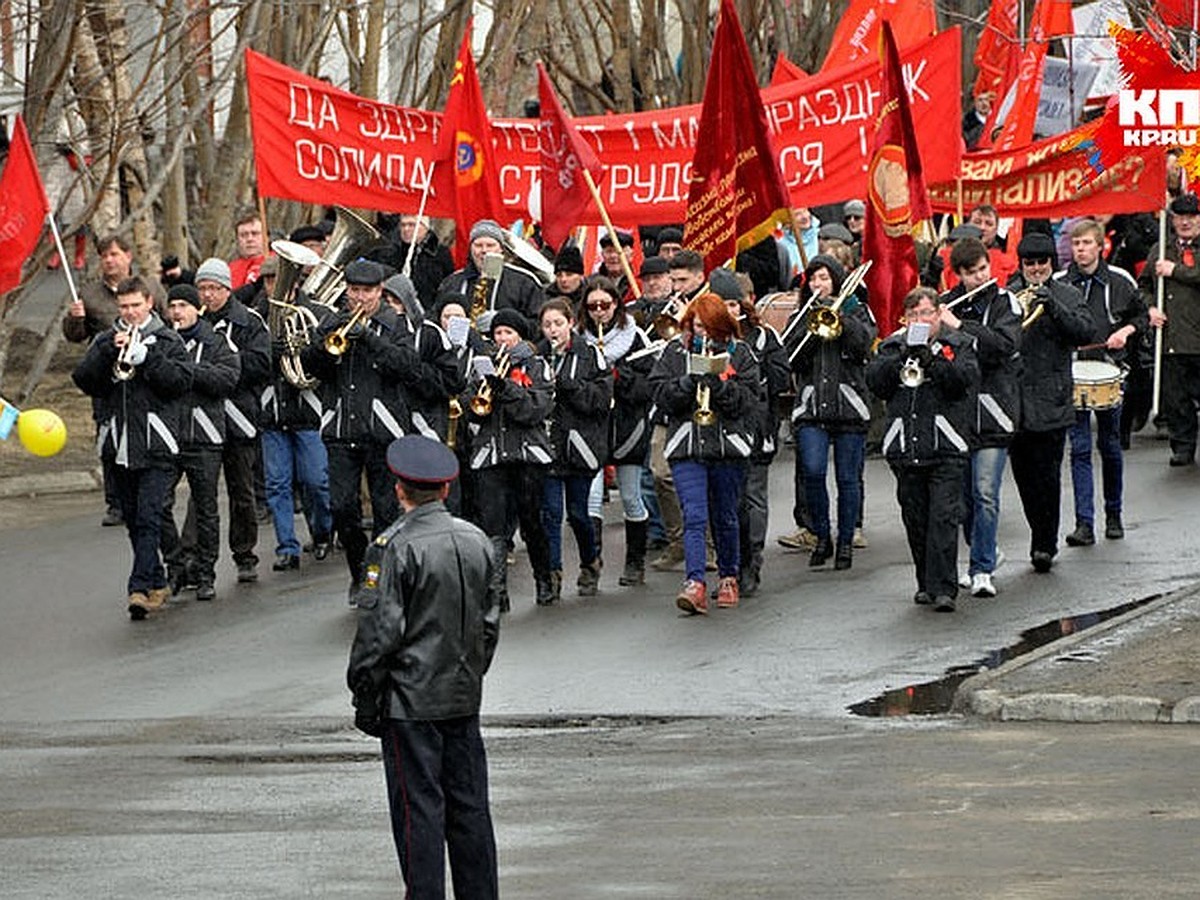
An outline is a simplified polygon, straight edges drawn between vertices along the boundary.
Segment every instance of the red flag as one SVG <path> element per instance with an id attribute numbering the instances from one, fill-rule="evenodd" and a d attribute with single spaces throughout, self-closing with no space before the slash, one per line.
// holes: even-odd
<path id="1" fill-rule="evenodd" d="M 851 0 L 837 27 L 821 70 L 825 72 L 873 56 L 876 51 L 880 25 L 885 18 L 890 22 L 897 45 L 906 48 L 927 39 L 937 33 L 936 13 L 933 0 Z"/>
<path id="2" fill-rule="evenodd" d="M 503 225 L 510 221 L 503 205 L 491 129 L 471 49 L 472 26 L 469 21 L 455 64 L 443 117 L 439 146 L 439 159 L 452 162 L 451 171 L 435 177 L 435 184 L 445 185 L 452 197 L 458 238 L 453 246 L 457 265 L 464 265 L 468 254 L 467 235 L 473 224 L 480 219 L 493 219 Z"/>
<path id="3" fill-rule="evenodd" d="M 685 245 L 704 256 L 707 269 L 715 268 L 772 233 L 776 222 L 790 218 L 790 201 L 768 131 L 765 112 L 760 103 L 747 103 L 759 90 L 750 56 L 732 0 L 722 0 L 701 110 L 685 224 Z"/>
<path id="4" fill-rule="evenodd" d="M 17 115 L 7 159 L 0 181 L 0 294 L 9 291 L 20 284 L 22 267 L 37 244 L 50 207 L 22 117 Z"/>
<path id="5" fill-rule="evenodd" d="M 778 54 L 773 70 L 770 85 L 773 86 L 808 77 L 808 73 L 782 54 Z"/>
<path id="6" fill-rule="evenodd" d="M 541 190 L 542 236 L 549 245 L 557 249 L 581 220 L 592 199 L 583 174 L 587 171 L 598 185 L 603 173 L 603 164 L 565 114 L 544 67 L 539 61 L 537 66 L 542 138 L 540 143 L 541 163 Z"/>
<path id="7" fill-rule="evenodd" d="M 978 42 L 974 58 L 977 74 L 973 89 L 973 97 L 989 92 L 993 94 L 997 107 L 1003 96 L 1003 91 L 1008 83 L 1008 74 L 1012 49 L 1018 46 L 1018 18 L 1019 0 L 1002 0 L 990 6 L 987 22 Z"/>
<path id="8" fill-rule="evenodd" d="M 1049 42 L 1053 37 L 1073 34 L 1070 0 L 1037 0 L 1029 41 L 1021 55 L 1016 85 L 1016 99 L 1009 113 L 1004 126 L 995 143 L 996 150 L 1004 151 L 1033 142 L 1038 109 L 1044 78 L 1045 60 Z"/>
<path id="9" fill-rule="evenodd" d="M 881 27 L 881 50 L 883 69 L 880 115 L 877 121 L 873 156 L 868 165 L 867 207 L 863 239 L 863 258 L 873 263 L 866 277 L 869 298 L 877 320 L 882 323 L 886 334 L 899 319 L 904 295 L 918 284 L 919 270 L 911 230 L 915 222 L 928 218 L 931 214 L 899 55 L 889 22 Z"/>

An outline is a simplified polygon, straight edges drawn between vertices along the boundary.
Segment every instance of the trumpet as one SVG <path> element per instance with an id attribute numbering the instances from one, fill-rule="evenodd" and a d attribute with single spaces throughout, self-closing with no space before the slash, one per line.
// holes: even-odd
<path id="1" fill-rule="evenodd" d="M 657 336 L 663 340 L 668 341 L 680 333 L 682 319 L 687 310 L 689 302 L 680 296 L 674 296 L 667 303 L 659 314 L 655 316 L 652 322 L 652 326 Z"/>
<path id="2" fill-rule="evenodd" d="M 135 325 L 119 322 L 115 330 L 128 336 L 126 343 L 121 347 L 113 366 L 113 377 L 119 381 L 127 381 L 132 379 L 136 373 L 136 367 L 132 360 L 132 356 L 144 340 L 140 328 Z"/>
<path id="3" fill-rule="evenodd" d="M 696 386 L 696 408 L 693 413 L 692 419 L 695 424 L 702 427 L 712 426 L 717 419 L 711 407 L 711 388 L 703 382 Z M 705 338 L 702 347 L 702 354 L 708 356 L 710 348 L 709 340 Z"/>
<path id="4" fill-rule="evenodd" d="M 492 386 L 485 376 L 476 393 L 471 399 L 469 405 L 471 412 L 478 417 L 486 417 L 493 411 Z M 495 366 L 495 376 L 502 380 L 506 378 L 512 363 L 512 353 L 509 348 L 502 348 L 497 356 Z"/>
<path id="5" fill-rule="evenodd" d="M 1038 296 L 1039 285 L 1031 285 L 1013 294 L 1023 312 L 1021 326 L 1023 330 L 1028 328 L 1045 313 L 1045 299 Z"/>
<path id="6" fill-rule="evenodd" d="M 364 317 L 364 307 L 358 307 L 348 321 L 336 330 L 327 334 L 324 340 L 324 348 L 329 354 L 341 357 L 349 348 L 351 339 L 349 333 Z"/>
<path id="7" fill-rule="evenodd" d="M 904 363 L 900 372 L 900 379 L 902 386 L 910 388 L 915 388 L 920 386 L 925 379 L 923 368 L 919 360 L 914 357 L 908 357 Z"/>

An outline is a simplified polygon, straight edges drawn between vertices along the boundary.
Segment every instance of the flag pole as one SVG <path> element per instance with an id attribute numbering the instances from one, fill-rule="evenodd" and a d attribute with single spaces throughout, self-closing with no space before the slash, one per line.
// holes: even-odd
<path id="1" fill-rule="evenodd" d="M 52 212 L 48 212 L 46 218 L 50 228 L 59 257 L 63 262 L 61 269 L 67 281 L 73 304 L 80 301 L 74 281 L 70 271 L 70 266 L 65 263 L 67 259 L 59 230 Z"/>
<path id="2" fill-rule="evenodd" d="M 1161 324 L 1155 331 L 1154 360 L 1152 391 L 1151 421 L 1158 416 L 1161 397 L 1161 381 L 1163 346 L 1163 328 Z M 1158 262 L 1164 261 L 1167 229 L 1167 211 L 1165 203 L 1159 214 Z M 1156 272 L 1156 308 L 1165 315 L 1165 278 Z"/>
<path id="3" fill-rule="evenodd" d="M 431 188 L 433 174 L 436 164 L 436 160 L 432 160 L 430 164 L 417 213 L 417 224 L 413 234 L 413 239 L 410 243 L 402 269 L 402 273 L 407 277 L 411 277 L 411 268 L 415 250 L 417 230 L 420 227 L 427 201 Z"/>
<path id="4" fill-rule="evenodd" d="M 587 185 L 594 201 L 601 215 L 603 222 L 618 250 L 622 269 L 629 282 L 635 299 L 639 299 L 643 296 L 641 289 L 633 273 L 627 257 L 625 249 L 617 238 L 617 234 L 601 198 L 596 184 L 589 170 L 585 166 L 582 170 Z"/>

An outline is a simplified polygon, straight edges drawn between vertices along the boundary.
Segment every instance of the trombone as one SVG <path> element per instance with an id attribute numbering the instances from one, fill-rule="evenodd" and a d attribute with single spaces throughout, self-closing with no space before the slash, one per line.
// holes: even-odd
<path id="1" fill-rule="evenodd" d="M 348 321 L 336 330 L 327 334 L 324 340 L 324 348 L 329 354 L 340 357 L 349 349 L 350 340 L 349 332 L 360 323 L 364 315 L 364 307 L 358 307 Z"/>
<path id="2" fill-rule="evenodd" d="M 789 364 L 793 364 L 812 336 L 817 336 L 826 341 L 836 340 L 842 333 L 841 307 L 856 294 L 854 293 L 864 280 L 867 273 L 873 264 L 873 260 L 868 260 L 859 266 L 845 279 L 837 296 L 829 306 L 819 306 L 810 310 L 805 318 L 807 331 L 789 356 Z M 804 307 L 807 309 L 816 296 Z"/>

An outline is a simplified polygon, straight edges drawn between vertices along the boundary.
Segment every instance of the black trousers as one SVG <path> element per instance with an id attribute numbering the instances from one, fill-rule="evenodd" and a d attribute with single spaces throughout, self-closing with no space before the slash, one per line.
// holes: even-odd
<path id="1" fill-rule="evenodd" d="M 1041 432 L 1019 431 L 1014 438 L 1009 451 L 1011 468 L 1023 507 L 1025 517 L 1031 531 L 1030 552 L 1046 552 L 1052 556 L 1057 554 L 1061 499 L 1061 472 L 1067 428 Z"/>
<path id="2" fill-rule="evenodd" d="M 221 449 L 221 459 L 229 505 L 229 545 L 235 564 L 249 563 L 257 564 L 258 558 L 255 552 L 258 528 L 254 482 L 254 465 L 259 452 L 257 440 L 250 442 L 227 442 Z M 181 538 L 185 554 L 194 555 L 198 544 L 195 504 L 190 500 Z"/>
<path id="3" fill-rule="evenodd" d="M 892 465 L 897 483 L 897 497 L 915 570 L 918 589 L 936 597 L 947 596 L 953 598 L 958 594 L 957 571 L 958 530 L 962 511 L 962 486 L 967 459 L 945 459 L 929 465 Z"/>
<path id="4" fill-rule="evenodd" d="M 546 467 L 528 463 L 508 463 L 472 472 L 474 523 L 491 538 L 507 540 L 511 532 L 510 524 L 514 518 L 518 522 L 522 539 L 525 543 L 533 573 L 540 576 L 550 571 L 549 546 L 541 515 Z"/>
<path id="5" fill-rule="evenodd" d="M 455 900 L 495 900 L 498 896 L 498 868 L 493 826 L 489 810 L 487 764 L 477 715 L 438 721 L 386 720 L 381 742 L 393 835 L 408 900 L 442 900 L 445 896 L 445 852 L 448 848 Z"/>
<path id="6" fill-rule="evenodd" d="M 1198 428 L 1197 419 L 1197 404 L 1200 400 L 1200 355 L 1182 355 L 1172 354 L 1163 356 L 1162 389 L 1163 411 L 1166 417 L 1172 452 L 1194 455 L 1197 443 Z"/>
<path id="7" fill-rule="evenodd" d="M 167 582 L 160 555 L 160 536 L 165 496 L 174 476 L 174 467 L 168 462 L 137 469 L 129 469 L 115 464 L 113 468 L 122 513 L 133 553 L 133 564 L 127 585 L 128 593 L 144 592 L 165 587 Z"/>
<path id="8" fill-rule="evenodd" d="M 372 518 L 372 537 L 376 536 L 393 523 L 401 512 L 395 492 L 395 479 L 388 468 L 386 460 L 386 445 L 372 442 L 351 443 L 329 442 L 326 446 L 328 455 L 331 511 L 334 530 L 339 534 L 345 551 L 346 560 L 352 579 L 356 582 L 361 578 L 361 568 L 368 540 L 362 527 L 361 482 L 365 472 L 370 497 Z"/>
<path id="9" fill-rule="evenodd" d="M 221 446 L 184 447 L 177 459 L 177 467 L 165 498 L 161 535 L 161 548 L 164 561 L 171 572 L 188 566 L 199 584 L 215 584 L 215 569 L 220 547 L 220 527 L 218 501 L 218 483 L 222 459 Z M 190 497 L 190 508 L 195 516 L 195 546 L 186 549 L 179 536 L 173 514 L 176 487 L 183 477 L 187 478 Z"/>

